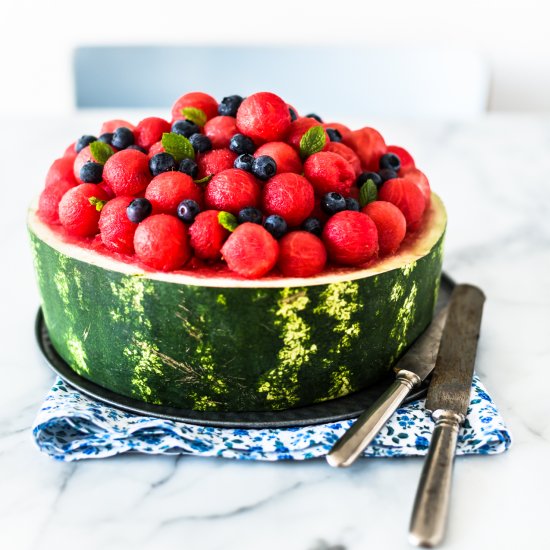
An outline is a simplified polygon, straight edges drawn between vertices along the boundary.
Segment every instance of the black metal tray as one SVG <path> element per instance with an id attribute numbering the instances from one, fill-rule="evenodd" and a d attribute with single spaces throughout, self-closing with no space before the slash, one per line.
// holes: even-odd
<path id="1" fill-rule="evenodd" d="M 381 394 L 387 389 L 394 379 L 392 375 L 367 389 L 359 391 L 344 397 L 308 406 L 278 411 L 232 412 L 196 411 L 150 404 L 118 394 L 96 384 L 77 374 L 59 355 L 51 343 L 41 309 L 39 309 L 36 320 L 35 331 L 37 342 L 47 364 L 56 373 L 67 383 L 86 395 L 118 408 L 138 414 L 159 417 L 177 421 L 215 427 L 238 428 L 272 428 L 305 426 L 355 418 L 376 401 Z M 447 303 L 455 283 L 444 272 L 442 276 L 437 310 Z M 409 395 L 405 402 L 411 401 L 426 395 L 427 383 Z"/>

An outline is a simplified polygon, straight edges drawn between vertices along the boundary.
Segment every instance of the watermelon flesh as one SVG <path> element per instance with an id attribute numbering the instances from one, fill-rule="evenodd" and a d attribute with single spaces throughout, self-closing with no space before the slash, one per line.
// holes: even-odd
<path id="1" fill-rule="evenodd" d="M 245 280 L 226 273 L 154 273 L 68 241 L 38 219 L 35 208 L 30 209 L 28 224 L 45 320 L 54 348 L 78 374 L 116 393 L 153 404 L 197 410 L 239 411 L 280 410 L 340 397 L 378 382 L 430 322 L 438 295 L 446 217 L 444 206 L 434 194 L 422 228 L 395 254 L 366 269 L 335 268 L 311 278 L 288 278 L 272 276 L 257 280 Z"/>

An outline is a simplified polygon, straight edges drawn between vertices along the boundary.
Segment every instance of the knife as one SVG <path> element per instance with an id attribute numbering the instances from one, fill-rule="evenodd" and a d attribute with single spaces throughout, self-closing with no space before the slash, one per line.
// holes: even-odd
<path id="1" fill-rule="evenodd" d="M 444 537 L 450 497 L 453 465 L 459 429 L 464 421 L 470 401 L 470 394 L 485 295 L 479 288 L 471 285 L 457 285 L 453 291 L 447 319 L 442 336 L 433 376 L 429 388 L 425 407 L 431 411 L 435 426 L 426 461 L 423 468 L 414 504 L 409 533 L 409 541 L 416 546 L 431 547 L 437 546 Z"/>
<path id="2" fill-rule="evenodd" d="M 326 456 L 327 463 L 334 467 L 344 467 L 352 464 L 382 428 L 395 411 L 402 403 L 412 389 L 420 385 L 434 368 L 441 336 L 447 313 L 448 305 L 439 312 L 425 331 L 414 343 L 394 367 L 396 374 L 396 379 L 384 394 L 367 410 L 363 413 L 335 444 Z"/>

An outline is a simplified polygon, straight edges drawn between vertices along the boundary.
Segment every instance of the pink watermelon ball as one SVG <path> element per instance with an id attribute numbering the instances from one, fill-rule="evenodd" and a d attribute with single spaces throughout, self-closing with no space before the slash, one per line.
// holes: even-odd
<path id="1" fill-rule="evenodd" d="M 164 214 L 150 215 L 138 225 L 134 235 L 134 245 L 135 253 L 139 260 L 148 266 L 161 271 L 172 271 L 182 267 L 189 260 L 191 253 L 186 225 L 174 216 Z"/>
<path id="2" fill-rule="evenodd" d="M 144 191 L 152 177 L 149 168 L 149 160 L 147 155 L 137 150 L 131 149 L 126 149 L 118 152 L 111 156 L 105 163 L 103 173 L 103 180 L 114 192 L 117 196 L 126 195 L 136 195 Z"/>
<path id="3" fill-rule="evenodd" d="M 55 224 L 59 223 L 59 204 L 65 193 L 74 187 L 72 183 L 64 179 L 59 179 L 46 187 L 40 194 L 38 206 L 38 215 L 40 219 L 49 224 Z"/>
<path id="4" fill-rule="evenodd" d="M 177 207 L 183 200 L 192 199 L 201 206 L 203 202 L 201 189 L 193 180 L 189 175 L 176 171 L 170 171 L 159 174 L 151 180 L 145 191 L 145 198 L 151 202 L 154 214 L 164 213 L 169 214 L 176 215 Z"/>
<path id="5" fill-rule="evenodd" d="M 418 186 L 410 180 L 403 178 L 397 178 L 386 181 L 381 187 L 378 198 L 380 200 L 389 202 L 395 205 L 403 214 L 406 220 L 407 226 L 407 230 L 414 231 L 420 226 L 426 206 L 426 200 L 422 192 Z"/>
<path id="6" fill-rule="evenodd" d="M 224 243 L 231 233 L 221 225 L 218 220 L 219 211 L 215 210 L 207 210 L 198 214 L 189 228 L 190 244 L 194 251 L 197 258 L 204 260 L 217 260 L 221 258 L 221 250 Z"/>
<path id="7" fill-rule="evenodd" d="M 342 142 L 354 150 L 361 161 L 362 170 L 367 171 L 378 171 L 379 167 L 379 158 L 387 152 L 387 147 L 381 134 L 376 130 L 370 127 L 366 127 L 359 130 L 352 131 Z"/>
<path id="8" fill-rule="evenodd" d="M 387 255 L 395 253 L 398 249 L 406 234 L 406 221 L 404 216 L 400 210 L 393 204 L 389 202 L 377 200 L 370 203 L 360 210 L 369 216 L 374 222 L 377 228 L 380 255 Z"/>
<path id="9" fill-rule="evenodd" d="M 198 174 L 197 178 L 201 179 L 209 175 L 215 175 L 225 170 L 233 168 L 235 159 L 237 158 L 237 154 L 226 148 L 222 149 L 215 149 L 199 155 L 197 156 L 196 161 L 198 168 Z"/>
<path id="10" fill-rule="evenodd" d="M 231 137 L 238 133 L 236 125 L 236 118 L 229 116 L 217 116 L 207 121 L 203 130 L 205 135 L 211 140 L 212 146 L 215 149 L 228 148 Z"/>
<path id="11" fill-rule="evenodd" d="M 101 212 L 98 225 L 100 232 L 101 241 L 110 251 L 126 254 L 133 254 L 134 250 L 134 246 L 133 241 L 135 232 L 138 226 L 137 224 L 130 221 L 127 215 L 127 208 L 134 198 L 130 196 L 120 196 L 108 201 L 104 206 Z"/>
<path id="12" fill-rule="evenodd" d="M 238 130 L 252 139 L 259 144 L 271 141 L 279 141 L 283 140 L 291 122 L 289 109 L 284 101 L 278 96 L 269 92 L 259 92 L 247 97 L 241 104 L 237 112 L 236 120 Z"/>
<path id="13" fill-rule="evenodd" d="M 205 204 L 208 209 L 226 211 L 231 213 L 237 215 L 241 209 L 249 206 L 258 207 L 260 203 L 261 194 L 260 187 L 252 174 L 238 169 L 229 169 L 216 174 L 207 185 L 205 192 Z"/>
<path id="14" fill-rule="evenodd" d="M 330 141 L 332 142 L 327 143 L 323 151 L 336 153 L 349 162 L 354 171 L 356 178 L 362 171 L 361 166 L 361 162 L 359 158 L 356 154 L 351 148 L 340 142 L 334 142 Z"/>
<path id="15" fill-rule="evenodd" d="M 218 113 L 218 102 L 211 96 L 202 92 L 190 92 L 180 97 L 174 104 L 171 111 L 172 119 L 173 121 L 187 118 L 182 113 L 182 109 L 186 107 L 193 107 L 202 110 L 208 119 L 216 117 Z"/>
<path id="16" fill-rule="evenodd" d="M 326 247 L 329 259 L 335 263 L 351 266 L 359 266 L 374 258 L 378 252 L 378 237 L 376 225 L 365 213 L 347 210 L 333 215 L 326 223 L 323 229 L 322 239 Z"/>
<path id="17" fill-rule="evenodd" d="M 161 140 L 163 133 L 169 133 L 171 130 L 171 126 L 169 122 L 159 117 L 149 117 L 140 121 L 133 132 L 135 139 L 135 143 L 139 146 L 147 150 L 155 143 Z"/>
<path id="18" fill-rule="evenodd" d="M 74 236 L 83 237 L 91 237 L 99 232 L 98 224 L 100 216 L 100 212 L 90 199 L 106 201 L 108 198 L 104 191 L 95 184 L 87 184 L 85 183 L 69 189 L 63 196 L 59 204 L 59 220 L 68 233 Z"/>
<path id="19" fill-rule="evenodd" d="M 73 186 L 78 184 L 73 171 L 74 157 L 68 156 L 63 157 L 55 160 L 50 167 L 46 176 L 45 185 L 47 187 L 60 181 L 65 181 Z"/>
<path id="20" fill-rule="evenodd" d="M 254 153 L 255 157 L 266 155 L 274 159 L 276 163 L 278 173 L 295 172 L 293 173 L 301 174 L 303 169 L 300 157 L 296 151 L 289 145 L 287 143 L 274 141 L 276 142 L 270 142 L 260 146 Z"/>
<path id="21" fill-rule="evenodd" d="M 325 152 L 323 151 L 309 156 L 304 164 L 304 175 L 313 186 L 317 195 L 321 196 L 330 192 L 336 192 L 341 194 L 347 196 L 355 181 L 355 173 L 349 162 L 340 155 L 332 152 Z"/>
<path id="22" fill-rule="evenodd" d="M 327 257 L 326 249 L 321 239 L 311 233 L 304 231 L 293 231 L 282 237 L 279 242 L 279 251 L 278 266 L 284 275 L 290 277 L 310 277 L 316 275 L 322 271 L 326 263 Z"/>
<path id="23" fill-rule="evenodd" d="M 129 129 L 133 131 L 136 128 L 133 124 L 125 120 L 119 119 L 109 120 L 104 122 L 101 127 L 100 131 L 100 135 L 106 133 L 113 133 L 117 128 L 124 127 Z"/>

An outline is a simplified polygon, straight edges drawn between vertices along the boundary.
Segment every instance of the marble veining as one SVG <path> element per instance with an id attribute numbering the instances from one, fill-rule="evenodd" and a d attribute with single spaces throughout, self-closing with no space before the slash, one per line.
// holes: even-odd
<path id="1" fill-rule="evenodd" d="M 361 550 L 365 548 L 407 549 L 406 532 L 422 459 L 365 459 L 346 470 L 332 470 L 321 459 L 300 463 L 262 463 L 175 456 L 122 456 L 107 460 L 57 463 L 38 453 L 32 443 L 29 427 L 54 377 L 42 363 L 34 345 L 33 326 L 38 299 L 23 217 L 27 206 L 40 189 L 49 163 L 78 135 L 95 130 L 102 119 L 113 118 L 111 114 L 89 112 L 65 118 L 1 119 L 0 145 L 6 159 L 2 171 L 2 183 L 11 198 L 0 217 L 0 240 L 3 261 L 0 327 L 3 392 L 0 407 L 0 547 L 12 550 L 162 548 L 264 550 Z M 481 285 L 487 297 L 476 369 L 514 435 L 514 447 L 504 455 L 457 458 L 447 549 L 547 549 L 547 494 L 550 487 L 550 402 L 545 388 L 550 360 L 550 153 L 550 116 L 491 115 L 479 120 L 448 123 L 373 121 L 391 143 L 400 144 L 414 152 L 418 166 L 427 173 L 434 189 L 444 200 L 450 214 L 444 268 L 457 280 Z"/>

